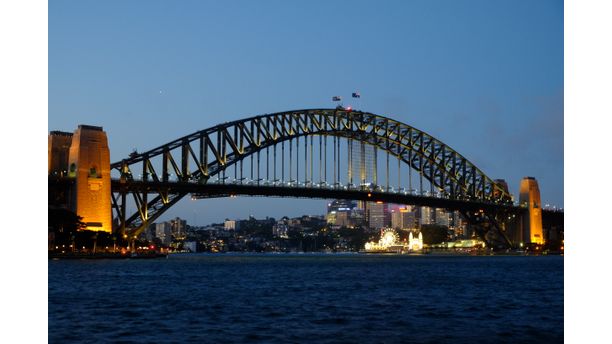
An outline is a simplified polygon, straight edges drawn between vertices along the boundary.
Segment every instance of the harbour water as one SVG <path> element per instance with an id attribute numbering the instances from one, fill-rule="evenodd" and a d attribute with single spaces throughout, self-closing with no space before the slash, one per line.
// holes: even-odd
<path id="1" fill-rule="evenodd" d="M 418 256 L 342 254 L 171 254 L 167 259 L 123 260 L 50 260 L 48 264 L 49 343 L 215 343 L 228 342 L 303 343 L 563 343 L 563 256 Z"/>

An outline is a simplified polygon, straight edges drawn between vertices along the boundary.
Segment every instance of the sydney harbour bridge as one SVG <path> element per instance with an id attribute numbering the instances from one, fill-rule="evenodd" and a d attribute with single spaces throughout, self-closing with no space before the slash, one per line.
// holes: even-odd
<path id="1" fill-rule="evenodd" d="M 380 115 L 338 107 L 334 109 L 308 109 L 267 114 L 224 123 L 187 135 L 148 151 L 134 152 L 124 159 L 109 165 L 113 230 L 127 238 L 135 238 L 151 223 L 187 195 L 199 199 L 240 195 L 345 199 L 434 207 L 460 212 L 481 238 L 494 247 L 509 247 L 513 245 L 507 234 L 507 221 L 517 216 L 529 216 L 531 199 L 518 205 L 502 180 L 492 179 L 462 155 L 441 141 L 414 127 Z M 71 173 L 83 169 L 73 163 L 70 167 Z M 91 177 L 92 168 L 87 166 Z"/>

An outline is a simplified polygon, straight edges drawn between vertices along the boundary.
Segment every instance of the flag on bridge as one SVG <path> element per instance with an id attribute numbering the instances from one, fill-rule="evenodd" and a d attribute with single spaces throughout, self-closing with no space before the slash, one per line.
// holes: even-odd
<path id="1" fill-rule="evenodd" d="M 335 96 L 331 99 L 334 101 L 341 101 L 341 97 L 339 96 Z"/>
<path id="2" fill-rule="evenodd" d="M 352 97 L 355 98 L 360 98 L 360 94 L 358 92 L 354 92 L 353 94 L 352 92 Z"/>

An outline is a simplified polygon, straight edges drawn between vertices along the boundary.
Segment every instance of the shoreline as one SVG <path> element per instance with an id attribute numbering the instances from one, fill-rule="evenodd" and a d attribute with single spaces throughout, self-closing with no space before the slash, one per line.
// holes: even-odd
<path id="1" fill-rule="evenodd" d="M 59 253 L 61 254 L 53 253 L 49 253 L 48 258 L 53 260 L 66 259 L 146 259 L 167 258 L 167 254 L 157 253 L 124 254 L 120 253 L 98 253 L 94 254 L 90 253 L 85 254 L 81 253 Z"/>

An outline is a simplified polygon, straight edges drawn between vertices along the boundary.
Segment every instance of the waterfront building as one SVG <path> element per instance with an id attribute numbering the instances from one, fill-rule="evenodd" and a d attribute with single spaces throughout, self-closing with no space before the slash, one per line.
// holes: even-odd
<path id="1" fill-rule="evenodd" d="M 168 222 L 164 222 L 160 223 L 156 223 L 156 237 L 160 240 L 162 244 L 167 246 L 168 244 L 169 246 L 172 241 L 172 227 L 170 223 Z"/>
<path id="2" fill-rule="evenodd" d="M 413 236 L 413 232 L 410 232 L 409 237 L 409 249 L 412 251 L 421 251 L 423 248 L 423 239 L 422 232 L 419 232 L 418 237 Z"/>

